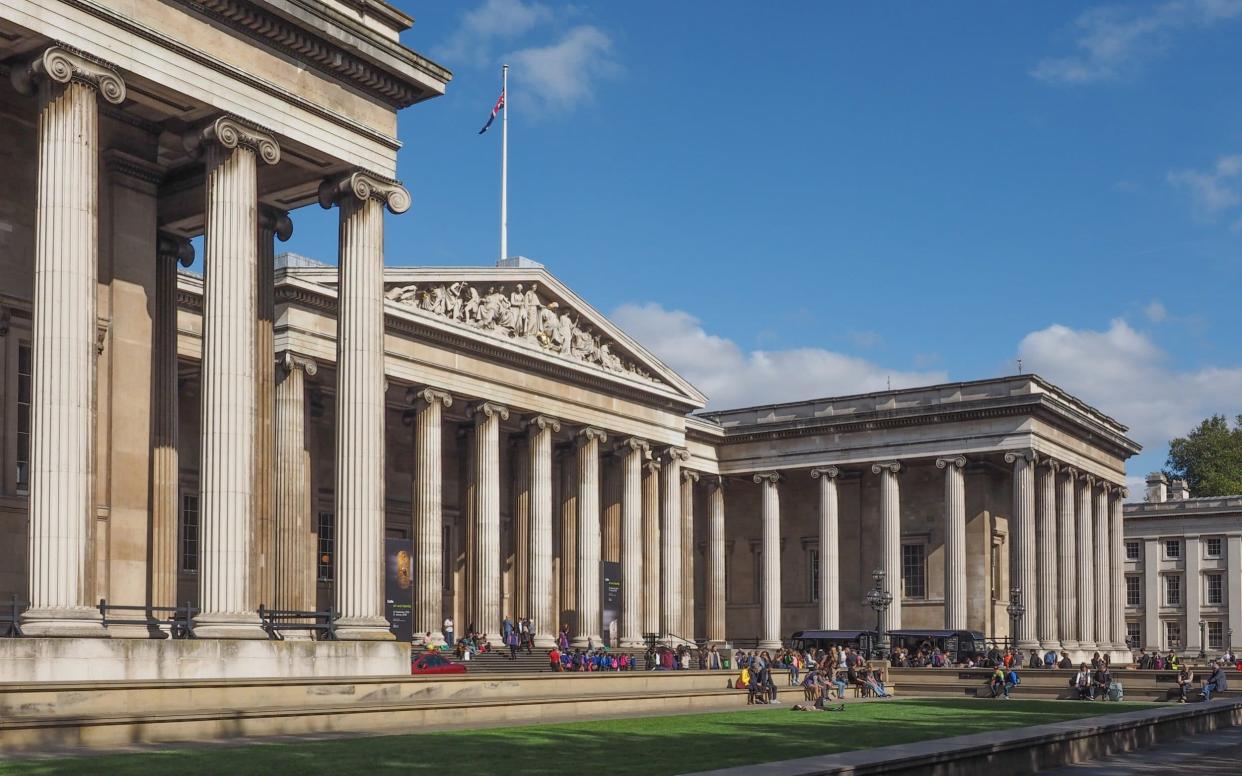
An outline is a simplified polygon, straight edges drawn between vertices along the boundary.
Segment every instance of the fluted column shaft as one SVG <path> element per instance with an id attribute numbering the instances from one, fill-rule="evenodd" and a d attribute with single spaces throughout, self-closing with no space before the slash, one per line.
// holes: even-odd
<path id="1" fill-rule="evenodd" d="M 575 646 L 601 645 L 601 608 L 600 567 L 601 533 L 599 501 L 600 488 L 599 477 L 599 452 L 601 442 L 606 441 L 606 435 L 598 429 L 587 428 L 580 431 L 578 445 L 578 575 L 577 598 L 578 607 L 577 630 L 574 640 Z"/>
<path id="2" fill-rule="evenodd" d="M 194 254 L 189 242 L 184 239 L 161 235 L 158 242 L 154 304 L 152 370 L 151 535 L 151 555 L 149 573 L 152 607 L 175 606 L 178 572 L 177 553 L 179 502 L 179 454 L 178 450 L 179 404 L 177 349 L 177 277 L 179 264 L 188 265 Z"/>
<path id="3" fill-rule="evenodd" d="M 694 563 L 694 491 L 700 475 L 696 472 L 683 470 L 681 474 L 680 492 L 681 532 L 681 573 L 682 609 L 682 624 L 679 630 L 688 639 L 695 640 Z"/>
<path id="4" fill-rule="evenodd" d="M 515 625 L 530 614 L 528 606 L 530 598 L 529 586 L 531 537 L 530 532 L 530 479 L 531 473 L 529 439 L 524 435 L 512 435 L 509 446 L 513 497 L 512 528 L 512 552 L 513 556 L 512 577 L 512 609 L 505 607 L 505 614 L 511 615 Z"/>
<path id="5" fill-rule="evenodd" d="M 624 482 L 623 463 L 617 456 L 609 455 L 603 458 L 600 465 L 602 482 L 601 527 L 602 542 L 601 555 L 603 561 L 617 563 L 621 562 L 622 520 Z"/>
<path id="6" fill-rule="evenodd" d="M 643 633 L 661 633 L 661 538 L 660 515 L 660 464 L 656 461 L 645 462 L 642 486 L 642 511 L 644 546 L 643 563 Z"/>
<path id="7" fill-rule="evenodd" d="M 280 360 L 278 380 L 275 386 L 274 441 L 275 475 L 275 570 L 273 606 L 277 609 L 311 611 L 316 610 L 316 587 L 317 575 L 315 526 L 312 520 L 312 497 L 310 483 L 310 456 L 307 446 L 306 427 L 305 377 L 317 374 L 316 361 L 285 352 Z"/>
<path id="8" fill-rule="evenodd" d="M 529 442 L 530 488 L 529 506 L 530 514 L 530 569 L 528 610 L 534 632 L 535 645 L 549 649 L 554 644 L 557 625 L 553 604 L 552 588 L 553 542 L 552 530 L 553 516 L 552 471 L 552 434 L 560 430 L 560 423 L 554 419 L 540 416 L 528 421 L 527 428 Z"/>
<path id="9" fill-rule="evenodd" d="M 709 514 L 708 565 L 706 603 L 706 622 L 707 638 L 713 643 L 723 643 L 726 638 L 726 620 L 725 525 L 724 489 L 722 478 L 718 476 L 709 481 Z"/>
<path id="10" fill-rule="evenodd" d="M 577 604 L 578 556 L 577 544 L 578 514 L 577 451 L 571 447 L 563 447 L 560 451 L 560 483 L 561 495 L 559 523 L 560 575 L 559 581 L 560 625 L 569 627 L 569 634 L 577 633 L 578 608 Z"/>
<path id="11" fill-rule="evenodd" d="M 966 459 L 960 456 L 937 459 L 937 466 L 945 471 L 945 494 L 944 509 L 945 515 L 944 600 L 944 628 L 952 630 L 964 630 L 967 626 L 967 601 L 965 547 L 966 541 L 965 485 L 964 471 Z"/>
<path id="12" fill-rule="evenodd" d="M 1059 639 L 1063 649 L 1077 649 L 1079 645 L 1077 579 L 1077 523 L 1075 515 L 1076 469 L 1064 468 L 1064 475 L 1057 482 L 1057 517 L 1058 561 L 1057 566 Z"/>
<path id="13" fill-rule="evenodd" d="M 38 171 L 35 216 L 35 268 L 33 313 L 29 530 L 28 558 L 30 607 L 21 618 L 27 636 L 107 636 L 93 607 L 89 547 L 94 519 L 93 470 L 98 249 L 98 93 L 114 104 L 124 99 L 124 86 L 115 73 L 98 67 L 94 83 L 82 76 L 95 66 L 53 46 L 20 75 L 38 79 Z"/>
<path id="14" fill-rule="evenodd" d="M 1076 569 L 1078 636 L 1080 650 L 1090 651 L 1097 648 L 1095 629 L 1095 581 L 1091 566 L 1095 557 L 1093 534 L 1092 493 L 1095 483 L 1094 477 L 1088 475 L 1081 478 L 1077 488 L 1076 522 L 1077 538 Z"/>
<path id="15" fill-rule="evenodd" d="M 1124 564 L 1124 537 L 1123 514 L 1126 489 L 1115 485 L 1111 490 L 1112 498 L 1109 507 L 1109 525 L 1111 613 L 1111 640 L 1115 650 L 1128 650 L 1125 612 L 1126 600 Z M 1238 604 L 1231 601 L 1230 606 L 1236 611 Z"/>
<path id="16" fill-rule="evenodd" d="M 1025 611 L 1024 616 L 1015 621 L 1017 632 L 1013 636 L 1019 649 L 1026 650 L 1038 648 L 1036 637 L 1038 616 L 1038 608 L 1034 604 L 1036 562 L 1035 555 L 1035 504 L 1034 471 L 1036 457 L 1033 451 L 1005 453 L 1005 460 L 1013 465 L 1013 523 L 1010 534 L 1014 537 L 1012 564 L 1012 585 L 1020 590 Z"/>
<path id="17" fill-rule="evenodd" d="M 1093 515 L 1094 519 L 1094 580 L 1093 584 L 1097 597 L 1097 604 L 1094 609 L 1094 629 L 1098 648 L 1105 651 L 1112 647 L 1112 629 L 1111 614 L 1112 594 L 1111 553 L 1109 531 L 1109 485 L 1101 481 L 1096 486 L 1094 493 Z"/>
<path id="18" fill-rule="evenodd" d="M 670 448 L 663 460 L 661 491 L 662 497 L 661 524 L 661 633 L 686 638 L 691 636 L 680 632 L 682 627 L 681 552 L 681 500 L 680 495 L 681 463 L 689 457 L 685 451 L 677 448 Z"/>
<path id="19" fill-rule="evenodd" d="M 1037 545 L 1036 591 L 1033 599 L 1028 597 L 1028 608 L 1034 605 L 1038 610 L 1037 636 L 1041 650 L 1061 650 L 1058 605 L 1058 536 L 1056 496 L 1056 479 L 1059 466 L 1054 460 L 1043 460 L 1037 468 L 1037 497 L 1036 532 L 1039 538 Z"/>
<path id="20" fill-rule="evenodd" d="M 902 467 L 899 462 L 885 462 L 873 465 L 872 472 L 880 476 L 881 559 L 880 568 L 885 574 L 887 588 L 892 594 L 892 604 L 885 610 L 882 620 L 886 632 L 901 628 L 902 611 L 901 544 L 900 495 L 898 477 Z"/>
<path id="21" fill-rule="evenodd" d="M 443 619 L 443 410 L 453 404 L 450 393 L 425 387 L 413 395 L 415 406 L 415 457 L 413 533 L 414 545 L 414 576 L 413 629 L 415 639 L 436 646 L 444 644 Z"/>
<path id="22" fill-rule="evenodd" d="M 474 595 L 471 617 L 476 629 L 483 638 L 498 639 L 501 619 L 500 602 L 501 573 L 500 568 L 500 494 L 499 427 L 501 421 L 508 418 L 508 409 L 488 402 L 472 407 L 475 423 L 475 498 Z"/>
<path id="23" fill-rule="evenodd" d="M 781 476 L 774 472 L 754 475 L 754 480 L 762 488 L 762 519 L 763 539 L 761 563 L 762 567 L 761 615 L 762 627 L 759 649 L 779 649 L 782 643 L 781 626 L 781 562 L 780 509 L 778 485 Z"/>
<path id="24" fill-rule="evenodd" d="M 840 473 L 839 468 L 830 466 L 811 470 L 811 477 L 820 481 L 819 496 L 819 578 L 818 582 L 819 616 L 820 629 L 834 630 L 839 628 L 840 616 L 839 573 L 840 562 L 839 513 L 837 478 Z"/>
<path id="25" fill-rule="evenodd" d="M 623 455 L 622 466 L 623 484 L 621 526 L 622 535 L 620 548 L 623 573 L 622 590 L 622 607 L 619 639 L 622 647 L 633 648 L 643 646 L 642 596 L 644 567 L 643 560 L 643 540 L 642 475 L 643 461 L 650 451 L 646 442 L 632 437 L 621 444 L 620 451 Z"/>

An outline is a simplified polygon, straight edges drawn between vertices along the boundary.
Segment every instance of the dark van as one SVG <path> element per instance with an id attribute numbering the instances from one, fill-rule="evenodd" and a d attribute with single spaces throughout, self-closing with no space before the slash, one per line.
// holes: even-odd
<path id="1" fill-rule="evenodd" d="M 977 659 L 986 656 L 987 647 L 983 633 L 972 631 L 901 629 L 888 632 L 892 648 L 903 647 L 913 654 L 922 649 L 929 654 L 934 649 L 939 649 L 953 663 L 961 662 L 973 657 Z"/>
<path id="2" fill-rule="evenodd" d="M 804 651 L 821 649 L 826 650 L 834 646 L 840 648 L 849 647 L 859 652 L 865 656 L 870 656 L 876 644 L 876 635 L 874 631 L 852 630 L 808 630 L 795 632 L 790 640 L 794 648 Z"/>

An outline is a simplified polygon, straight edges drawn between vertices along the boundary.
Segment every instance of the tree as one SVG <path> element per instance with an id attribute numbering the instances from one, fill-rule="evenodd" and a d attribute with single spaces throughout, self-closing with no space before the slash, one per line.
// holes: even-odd
<path id="1" fill-rule="evenodd" d="M 1166 464 L 1168 477 L 1186 479 L 1192 497 L 1210 497 L 1242 494 L 1242 415 L 1236 416 L 1232 430 L 1225 416 L 1218 414 L 1204 420 L 1186 436 L 1171 440 Z"/>

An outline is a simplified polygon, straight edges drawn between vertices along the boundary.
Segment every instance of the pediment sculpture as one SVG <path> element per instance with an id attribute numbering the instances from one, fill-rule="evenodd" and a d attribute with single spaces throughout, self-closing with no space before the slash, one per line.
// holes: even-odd
<path id="1" fill-rule="evenodd" d="M 385 295 L 388 300 L 497 337 L 526 343 L 549 353 L 598 367 L 606 371 L 658 382 L 652 375 L 618 353 L 616 343 L 584 324 L 576 311 L 555 301 L 544 302 L 537 283 L 489 284 L 485 292 L 465 281 L 421 286 L 414 284 L 391 287 Z"/>

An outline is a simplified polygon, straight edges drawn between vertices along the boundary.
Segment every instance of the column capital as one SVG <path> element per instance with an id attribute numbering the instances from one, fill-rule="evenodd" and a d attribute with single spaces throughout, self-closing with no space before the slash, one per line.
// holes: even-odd
<path id="1" fill-rule="evenodd" d="M 903 466 L 900 461 L 886 461 L 874 463 L 871 468 L 873 474 L 880 474 L 886 471 L 894 475 L 898 474 L 902 470 Z"/>
<path id="2" fill-rule="evenodd" d="M 392 214 L 405 213 L 411 205 L 411 198 L 408 191 L 398 181 L 365 171 L 355 171 L 335 178 L 323 181 L 319 187 L 318 196 L 321 207 L 328 209 L 349 196 L 364 201 L 374 199 L 384 204 Z"/>
<path id="3" fill-rule="evenodd" d="M 593 441 L 604 443 L 607 439 L 607 435 L 605 431 L 594 427 L 584 427 L 577 432 L 575 436 L 582 443 L 587 443 Z"/>
<path id="4" fill-rule="evenodd" d="M 703 474 L 703 480 L 710 491 L 725 489 L 725 479 L 722 475 L 716 474 Z"/>
<path id="5" fill-rule="evenodd" d="M 755 473 L 752 480 L 757 484 L 768 484 L 774 486 L 778 484 L 783 478 L 780 472 L 772 471 L 768 472 Z"/>
<path id="6" fill-rule="evenodd" d="M 508 420 L 510 413 L 508 408 L 502 405 L 490 402 L 481 402 L 468 407 L 468 414 L 472 416 L 476 423 L 480 423 L 485 422 L 495 416 L 503 421 Z"/>
<path id="7" fill-rule="evenodd" d="M 260 205 L 258 209 L 258 223 L 259 229 L 272 231 L 281 242 L 285 242 L 289 240 L 293 232 L 293 224 L 288 212 L 280 209 L 265 205 Z"/>
<path id="8" fill-rule="evenodd" d="M 407 399 L 410 403 L 415 404 L 422 402 L 428 405 L 438 402 L 445 408 L 452 406 L 453 400 L 451 393 L 428 386 L 420 388 L 409 388 L 406 395 Z"/>
<path id="9" fill-rule="evenodd" d="M 646 456 L 650 456 L 650 445 L 647 441 L 637 437 L 629 437 L 619 441 L 615 446 L 616 452 L 627 453 L 637 451 Z"/>
<path id="10" fill-rule="evenodd" d="M 1039 466 L 1047 467 L 1054 476 L 1060 471 L 1064 464 L 1052 458 L 1044 457 L 1038 463 Z"/>
<path id="11" fill-rule="evenodd" d="M 1066 477 L 1071 482 L 1080 476 L 1081 472 L 1075 467 L 1062 464 L 1061 471 Z"/>
<path id="12" fill-rule="evenodd" d="M 675 461 L 685 462 L 689 460 L 690 454 L 687 449 L 675 446 L 669 446 L 661 454 L 660 458 L 670 462 Z"/>
<path id="13" fill-rule="evenodd" d="M 291 372 L 296 369 L 300 369 L 308 376 L 316 376 L 318 368 L 316 360 L 310 357 L 295 354 L 291 351 L 285 350 L 278 355 L 276 360 L 277 366 L 286 373 Z"/>
<path id="14" fill-rule="evenodd" d="M 195 253 L 191 241 L 178 235 L 160 232 L 158 236 L 157 243 L 157 257 L 164 261 L 175 261 L 183 267 L 188 267 L 192 265 Z"/>
<path id="15" fill-rule="evenodd" d="M 818 479 L 822 477 L 826 479 L 836 479 L 840 474 L 840 469 L 835 466 L 812 468 L 809 475 L 814 479 Z"/>
<path id="16" fill-rule="evenodd" d="M 112 66 L 96 58 L 79 51 L 58 45 L 54 45 L 47 48 L 24 67 L 14 67 L 11 71 L 11 82 L 18 92 L 28 96 L 34 94 L 36 82 L 41 79 L 60 84 L 75 82 L 84 84 L 93 88 L 109 103 L 119 105 L 126 97 L 125 82 Z"/>
<path id="17" fill-rule="evenodd" d="M 1033 449 L 1023 449 L 1021 450 L 1009 451 L 1004 454 L 1004 459 L 1006 463 L 1016 463 L 1020 458 L 1029 464 L 1034 464 L 1039 458 Z"/>
<path id="18" fill-rule="evenodd" d="M 939 458 L 936 459 L 936 467 L 942 469 L 948 469 L 952 467 L 959 470 L 964 468 L 967 463 L 967 459 L 963 456 L 959 455 Z"/>
<path id="19" fill-rule="evenodd" d="M 274 165 L 280 161 L 280 146 L 270 132 L 238 117 L 223 115 L 202 127 L 183 136 L 182 142 L 187 151 L 194 155 L 199 154 L 206 145 L 215 144 L 229 151 L 240 147 L 253 151 L 258 159 L 267 164 Z"/>
<path id="20" fill-rule="evenodd" d="M 700 479 L 700 473 L 696 471 L 688 469 L 682 469 L 681 474 L 681 478 L 683 482 L 697 483 Z"/>
<path id="21" fill-rule="evenodd" d="M 657 474 L 661 470 L 662 466 L 661 462 L 657 459 L 653 458 L 643 462 L 644 469 L 653 474 Z"/>
<path id="22" fill-rule="evenodd" d="M 1098 481 L 1098 478 L 1089 473 L 1080 473 L 1078 478 L 1089 488 L 1094 488 Z"/>
<path id="23" fill-rule="evenodd" d="M 549 430 L 554 433 L 559 432 L 561 428 L 561 424 L 559 420 L 550 416 L 544 415 L 537 415 L 525 421 L 526 428 L 533 433 Z"/>

